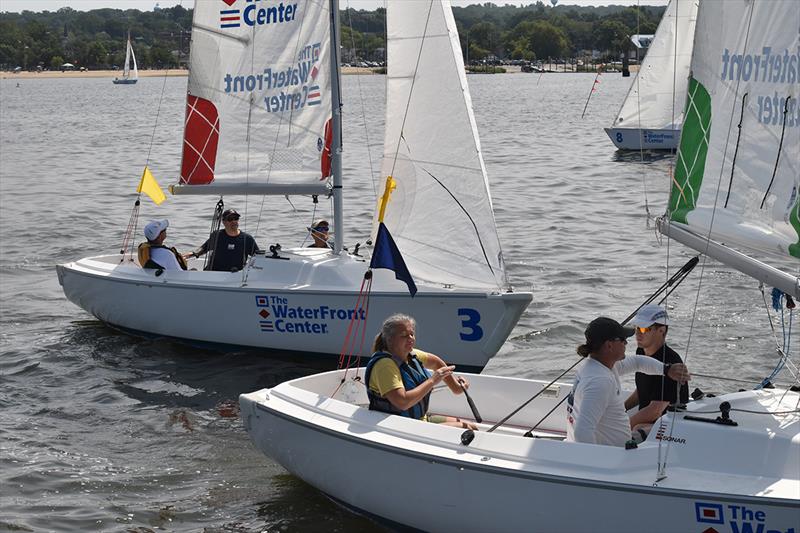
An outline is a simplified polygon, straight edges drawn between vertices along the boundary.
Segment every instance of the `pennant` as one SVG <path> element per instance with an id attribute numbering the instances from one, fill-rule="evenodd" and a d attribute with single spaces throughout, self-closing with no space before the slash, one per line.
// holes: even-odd
<path id="1" fill-rule="evenodd" d="M 156 205 L 160 205 L 166 198 L 164 193 L 155 179 L 150 170 L 146 165 L 137 190 L 139 193 L 143 192 L 149 196 Z"/>
<path id="2" fill-rule="evenodd" d="M 401 254 L 392 237 L 388 229 L 383 222 L 380 221 L 370 264 L 370 268 L 383 268 L 391 270 L 395 272 L 395 278 L 406 283 L 412 297 L 416 294 L 417 288 L 410 273 L 407 268 Z"/>

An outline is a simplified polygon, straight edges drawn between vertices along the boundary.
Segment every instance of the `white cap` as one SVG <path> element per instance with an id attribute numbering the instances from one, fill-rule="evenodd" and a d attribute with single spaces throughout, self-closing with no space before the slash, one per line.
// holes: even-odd
<path id="1" fill-rule="evenodd" d="M 144 230 L 144 234 L 146 238 L 150 241 L 156 240 L 161 232 L 168 228 L 170 222 L 166 219 L 161 220 L 155 220 L 150 222 L 145 226 Z"/>
<path id="2" fill-rule="evenodd" d="M 641 327 L 648 327 L 654 324 L 669 325 L 669 318 L 667 312 L 663 307 L 654 304 L 650 304 L 642 307 L 636 314 L 630 323 L 634 326 Z"/>

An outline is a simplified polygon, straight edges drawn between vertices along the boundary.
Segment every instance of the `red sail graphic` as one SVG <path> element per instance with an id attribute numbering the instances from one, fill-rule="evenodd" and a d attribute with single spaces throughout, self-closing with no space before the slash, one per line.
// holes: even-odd
<path id="1" fill-rule="evenodd" d="M 325 125 L 324 130 L 325 144 L 321 156 L 321 180 L 324 180 L 331 175 L 331 161 L 332 157 L 331 148 L 333 131 L 332 133 L 332 119 L 328 119 Z"/>
<path id="2" fill-rule="evenodd" d="M 214 173 L 219 137 L 219 119 L 217 109 L 211 101 L 187 94 L 187 103 L 181 175 L 181 183 L 193 185 L 208 184 L 214 180 Z"/>

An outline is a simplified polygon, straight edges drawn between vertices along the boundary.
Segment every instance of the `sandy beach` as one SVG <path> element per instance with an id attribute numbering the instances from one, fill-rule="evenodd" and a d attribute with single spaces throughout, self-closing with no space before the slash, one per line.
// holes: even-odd
<path id="1" fill-rule="evenodd" d="M 122 70 L 109 70 L 59 71 L 49 71 L 31 72 L 27 71 L 13 72 L 6 71 L 0 72 L 0 79 L 19 79 L 46 78 L 115 78 L 121 76 Z M 182 69 L 162 69 L 160 70 L 139 70 L 139 77 L 159 77 L 188 76 L 188 70 Z M 374 69 L 358 67 L 345 67 L 341 70 L 343 74 L 373 74 Z"/>

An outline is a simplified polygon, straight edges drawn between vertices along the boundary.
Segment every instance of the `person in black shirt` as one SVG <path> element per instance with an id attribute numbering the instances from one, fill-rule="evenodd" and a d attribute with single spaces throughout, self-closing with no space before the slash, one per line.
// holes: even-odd
<path id="1" fill-rule="evenodd" d="M 249 257 L 260 251 L 259 247 L 252 236 L 239 230 L 239 213 L 232 209 L 223 211 L 222 218 L 224 230 L 218 230 L 212 233 L 208 240 L 197 250 L 188 254 L 187 257 L 199 257 L 210 251 L 213 252 L 207 270 L 233 272 L 241 270 Z"/>
<path id="2" fill-rule="evenodd" d="M 631 415 L 630 422 L 634 434 L 639 433 L 644 437 L 654 423 L 664 412 L 668 405 L 678 403 L 684 404 L 688 402 L 688 384 L 680 385 L 665 375 L 661 376 L 649 375 L 637 372 L 635 376 L 636 389 L 625 402 L 625 409 L 629 410 L 637 406 L 639 410 Z M 653 357 L 667 365 L 683 363 L 681 357 L 667 345 L 665 341 L 669 325 L 669 319 L 665 309 L 657 305 L 646 305 L 641 308 L 631 322 L 636 328 L 637 353 Z"/>

